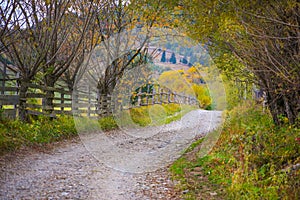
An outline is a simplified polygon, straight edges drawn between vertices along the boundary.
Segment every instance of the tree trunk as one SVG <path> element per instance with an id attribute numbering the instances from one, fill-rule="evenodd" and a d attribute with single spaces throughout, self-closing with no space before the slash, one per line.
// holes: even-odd
<path id="1" fill-rule="evenodd" d="M 20 83 L 19 98 L 19 119 L 22 121 L 27 121 L 28 119 L 26 109 L 27 96 L 25 95 L 27 95 L 28 87 L 26 84 L 30 82 L 26 80 L 20 80 L 19 85 Z"/>
<path id="2" fill-rule="evenodd" d="M 276 125 L 281 125 L 287 122 L 287 121 L 283 119 L 288 119 L 288 122 L 288 123 L 293 124 L 296 122 L 300 112 L 299 101 L 300 103 L 299 92 L 300 91 L 289 91 L 289 93 L 281 94 L 280 96 L 270 95 L 270 93 L 268 93 L 268 106 L 270 110 L 273 120 Z"/>
<path id="3" fill-rule="evenodd" d="M 117 81 L 110 81 L 113 82 L 111 85 L 107 84 L 109 81 L 108 82 L 108 77 L 104 77 L 106 78 L 100 81 L 99 81 L 97 86 L 98 100 L 99 108 L 98 108 L 100 112 L 100 117 L 103 116 L 107 116 L 112 115 L 111 99 L 110 97 L 112 94 L 116 84 L 115 83 Z"/>

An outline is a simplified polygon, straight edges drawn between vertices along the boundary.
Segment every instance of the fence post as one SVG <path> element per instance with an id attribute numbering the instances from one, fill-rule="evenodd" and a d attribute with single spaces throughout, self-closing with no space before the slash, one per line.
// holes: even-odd
<path id="1" fill-rule="evenodd" d="M 96 101 L 95 106 L 96 114 L 95 112 L 96 115 L 100 113 L 99 112 L 100 108 L 99 109 L 100 95 L 99 91 L 97 88 L 96 95 Z"/>
<path id="2" fill-rule="evenodd" d="M 160 104 L 164 103 L 163 102 L 163 88 L 161 88 L 160 93 Z"/>
<path id="3" fill-rule="evenodd" d="M 112 100 L 112 96 L 111 95 L 107 95 L 107 112 L 106 116 L 113 114 L 112 113 L 112 107 L 113 105 Z"/>
<path id="4" fill-rule="evenodd" d="M 119 107 L 120 111 L 124 110 L 123 109 L 122 102 L 122 98 L 123 97 L 119 96 L 117 98 L 117 103 L 120 104 Z"/>
<path id="5" fill-rule="evenodd" d="M 124 97 L 123 98 L 122 102 L 124 100 L 125 104 L 124 102 L 125 107 L 128 107 L 128 109 L 130 109 L 134 107 L 134 100 L 131 99 L 132 95 L 129 95 L 126 99 L 126 95 L 124 99 Z"/>
<path id="6" fill-rule="evenodd" d="M 62 114 L 64 110 L 64 106 L 62 104 L 64 104 L 64 93 L 61 93 L 61 108 Z"/>
<path id="7" fill-rule="evenodd" d="M 16 75 L 16 85 L 17 89 L 15 95 L 18 95 L 19 97 L 19 87 L 18 80 L 20 77 L 20 72 L 17 72 Z M 14 105 L 14 109 L 16 110 L 15 118 L 18 118 L 19 108 L 19 103 Z"/>
<path id="8" fill-rule="evenodd" d="M 4 63 L 4 68 L 2 74 L 2 82 L 1 87 L 2 85 L 1 94 L 2 95 L 6 94 L 5 93 L 5 85 L 6 71 L 6 63 Z M 0 105 L 0 109 L 2 109 L 2 105 Z"/>
<path id="9" fill-rule="evenodd" d="M 114 99 L 112 95 L 109 95 L 109 100 L 108 98 L 109 102 L 108 100 L 109 105 L 108 103 L 109 109 L 109 114 L 112 114 L 114 112 L 116 103 L 115 103 Z"/>
<path id="10" fill-rule="evenodd" d="M 88 85 L 88 105 L 87 116 L 90 117 L 91 111 L 91 96 L 90 85 Z"/>
<path id="11" fill-rule="evenodd" d="M 176 103 L 176 92 L 174 92 L 173 95 L 173 103 Z"/>
<path id="12" fill-rule="evenodd" d="M 155 87 L 153 87 L 152 94 L 152 105 L 156 104 L 155 103 L 155 96 L 156 94 Z"/>
<path id="13" fill-rule="evenodd" d="M 141 106 L 141 99 L 142 101 L 141 97 L 141 93 L 142 89 L 140 86 L 137 96 L 138 94 L 138 107 Z"/>
<path id="14" fill-rule="evenodd" d="M 169 90 L 167 95 L 168 99 L 168 103 L 171 103 L 171 98 L 170 100 L 171 95 L 171 91 Z"/>
<path id="15" fill-rule="evenodd" d="M 101 112 L 102 107 L 101 106 L 102 98 L 102 94 L 99 93 L 99 91 L 97 91 L 97 100 L 96 104 L 97 108 L 96 106 L 97 111 L 97 115 L 100 116 L 102 111 Z"/>
<path id="16" fill-rule="evenodd" d="M 107 115 L 107 95 L 100 95 L 102 96 L 102 100 L 100 106 L 102 109 L 102 115 L 105 116 Z"/>
<path id="17" fill-rule="evenodd" d="M 5 94 L 5 89 L 4 91 L 5 87 L 4 89 L 5 85 L 6 73 L 6 63 L 4 63 L 4 66 L 2 74 L 2 82 L 1 87 L 2 85 L 1 94 L 5 95 L 3 94 Z"/>
<path id="18" fill-rule="evenodd" d="M 73 107 L 72 105 L 73 109 L 73 112 L 77 114 L 80 114 L 79 112 L 77 113 L 75 112 L 79 110 L 78 108 L 79 98 L 79 93 L 77 89 L 75 87 L 72 94 Z"/>

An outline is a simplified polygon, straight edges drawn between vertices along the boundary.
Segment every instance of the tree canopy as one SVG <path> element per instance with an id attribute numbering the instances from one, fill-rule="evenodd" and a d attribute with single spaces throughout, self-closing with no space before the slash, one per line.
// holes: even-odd
<path id="1" fill-rule="evenodd" d="M 228 79 L 245 83 L 258 85 L 266 93 L 268 106 L 275 123 L 279 125 L 283 116 L 292 124 L 296 122 L 300 111 L 300 29 L 300 4 L 298 0 L 262 1 L 258 0 L 250 1 L 229 0 L 225 1 L 213 0 L 208 1 L 202 0 L 154 0 L 116 1 L 112 0 L 102 1 L 20 1 L 14 0 L 12 1 L 1 1 L 0 12 L 0 39 L 1 43 L 0 52 L 15 65 L 20 73 L 20 93 L 21 99 L 26 99 L 27 82 L 38 82 L 51 87 L 59 80 L 65 81 L 70 89 L 73 87 L 76 75 L 80 72 L 79 66 L 84 62 L 84 58 L 90 53 L 93 48 L 117 33 L 137 27 L 148 33 L 150 28 L 155 27 L 159 28 L 168 27 L 181 32 L 207 47 L 216 65 Z M 200 55 L 190 55 L 189 51 L 185 50 L 184 56 L 187 56 L 190 67 L 197 60 L 202 60 L 204 65 L 208 65 L 209 59 Z M 176 58 L 173 54 L 170 62 L 176 63 Z M 107 87 L 107 84 L 102 84 L 102 89 Z M 105 77 L 115 82 L 114 78 Z M 23 106 L 21 101 L 20 108 L 23 111 Z M 51 108 L 51 97 L 48 104 Z M 128 66 L 122 66 L 124 70 Z M 102 79 L 98 83 L 104 83 Z M 118 76 L 123 74 L 118 72 Z"/>
<path id="2" fill-rule="evenodd" d="M 280 124 L 280 118 L 287 117 L 290 123 L 295 123 L 300 111 L 300 44 L 300 21 L 299 17 L 300 7 L 299 2 L 295 0 L 281 1 L 239 1 L 235 0 L 223 1 L 212 0 L 210 1 L 192 0 L 192 1 L 182 1 L 182 26 L 191 37 L 203 43 L 208 44 L 211 54 L 222 73 L 233 79 L 247 80 L 260 86 L 261 89 L 265 91 L 267 96 L 268 106 L 276 124 Z M 186 23 L 191 20 L 194 23 Z"/>

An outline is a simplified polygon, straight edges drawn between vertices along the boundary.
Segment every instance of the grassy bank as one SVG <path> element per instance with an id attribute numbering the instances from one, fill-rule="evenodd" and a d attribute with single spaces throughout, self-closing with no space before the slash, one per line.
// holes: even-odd
<path id="1" fill-rule="evenodd" d="M 49 143 L 63 139 L 71 137 L 77 134 L 72 116 L 61 116 L 56 119 L 50 120 L 46 117 L 38 117 L 38 119 L 32 120 L 29 124 L 18 120 L 1 119 L 0 124 L 0 154 L 7 152 L 5 151 L 13 150 L 23 145 L 31 145 Z"/>
<path id="2" fill-rule="evenodd" d="M 49 143 L 67 138 L 72 137 L 77 135 L 77 129 L 88 131 L 95 131 L 100 130 L 107 131 L 118 128 L 118 125 L 133 123 L 139 126 L 150 126 L 166 124 L 179 119 L 185 114 L 195 108 L 187 105 L 180 106 L 179 104 L 165 104 L 161 105 L 158 105 L 136 108 L 121 112 L 123 121 L 119 123 L 115 118 L 111 116 L 102 118 L 97 121 L 87 119 L 83 119 L 79 121 L 76 128 L 75 126 L 73 116 L 60 116 L 56 119 L 49 120 L 49 118 L 40 116 L 36 119 L 32 119 L 29 123 L 22 122 L 18 120 L 11 120 L 0 117 L 0 155 L 8 151 L 16 149 L 22 145 L 27 145 L 25 146 L 44 144 Z"/>
<path id="3" fill-rule="evenodd" d="M 145 106 L 128 110 L 122 112 L 118 122 L 121 126 L 128 126 L 135 125 L 143 127 L 148 126 L 157 126 L 170 123 L 170 122 L 178 120 L 187 113 L 192 110 L 197 108 L 194 106 L 175 104 L 155 104 L 157 105 L 149 106 Z"/>
<path id="4" fill-rule="evenodd" d="M 264 114 L 259 107 L 248 104 L 246 105 L 237 107 L 231 111 L 225 114 L 226 120 L 220 137 L 216 145 L 210 154 L 202 158 L 197 158 L 194 153 L 192 157 L 189 152 L 184 155 L 172 165 L 170 169 L 175 179 L 179 180 L 178 189 L 187 191 L 183 195 L 185 199 L 200 199 L 204 197 L 210 199 L 300 199 L 299 186 L 299 170 L 292 170 L 300 163 L 299 124 L 293 126 L 289 125 L 286 118 L 281 118 L 286 124 L 281 127 L 276 127 L 273 123 L 269 114 Z M 193 147 L 197 148 L 197 142 Z"/>

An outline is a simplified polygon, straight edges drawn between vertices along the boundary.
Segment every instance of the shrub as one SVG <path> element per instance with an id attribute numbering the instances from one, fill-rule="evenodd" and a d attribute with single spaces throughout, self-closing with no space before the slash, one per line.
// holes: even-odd
<path id="1" fill-rule="evenodd" d="M 108 117 L 104 117 L 99 119 L 99 123 L 101 130 L 105 131 L 112 130 L 118 128 L 118 127 L 117 123 L 113 117 L 114 116 L 106 116 Z"/>

